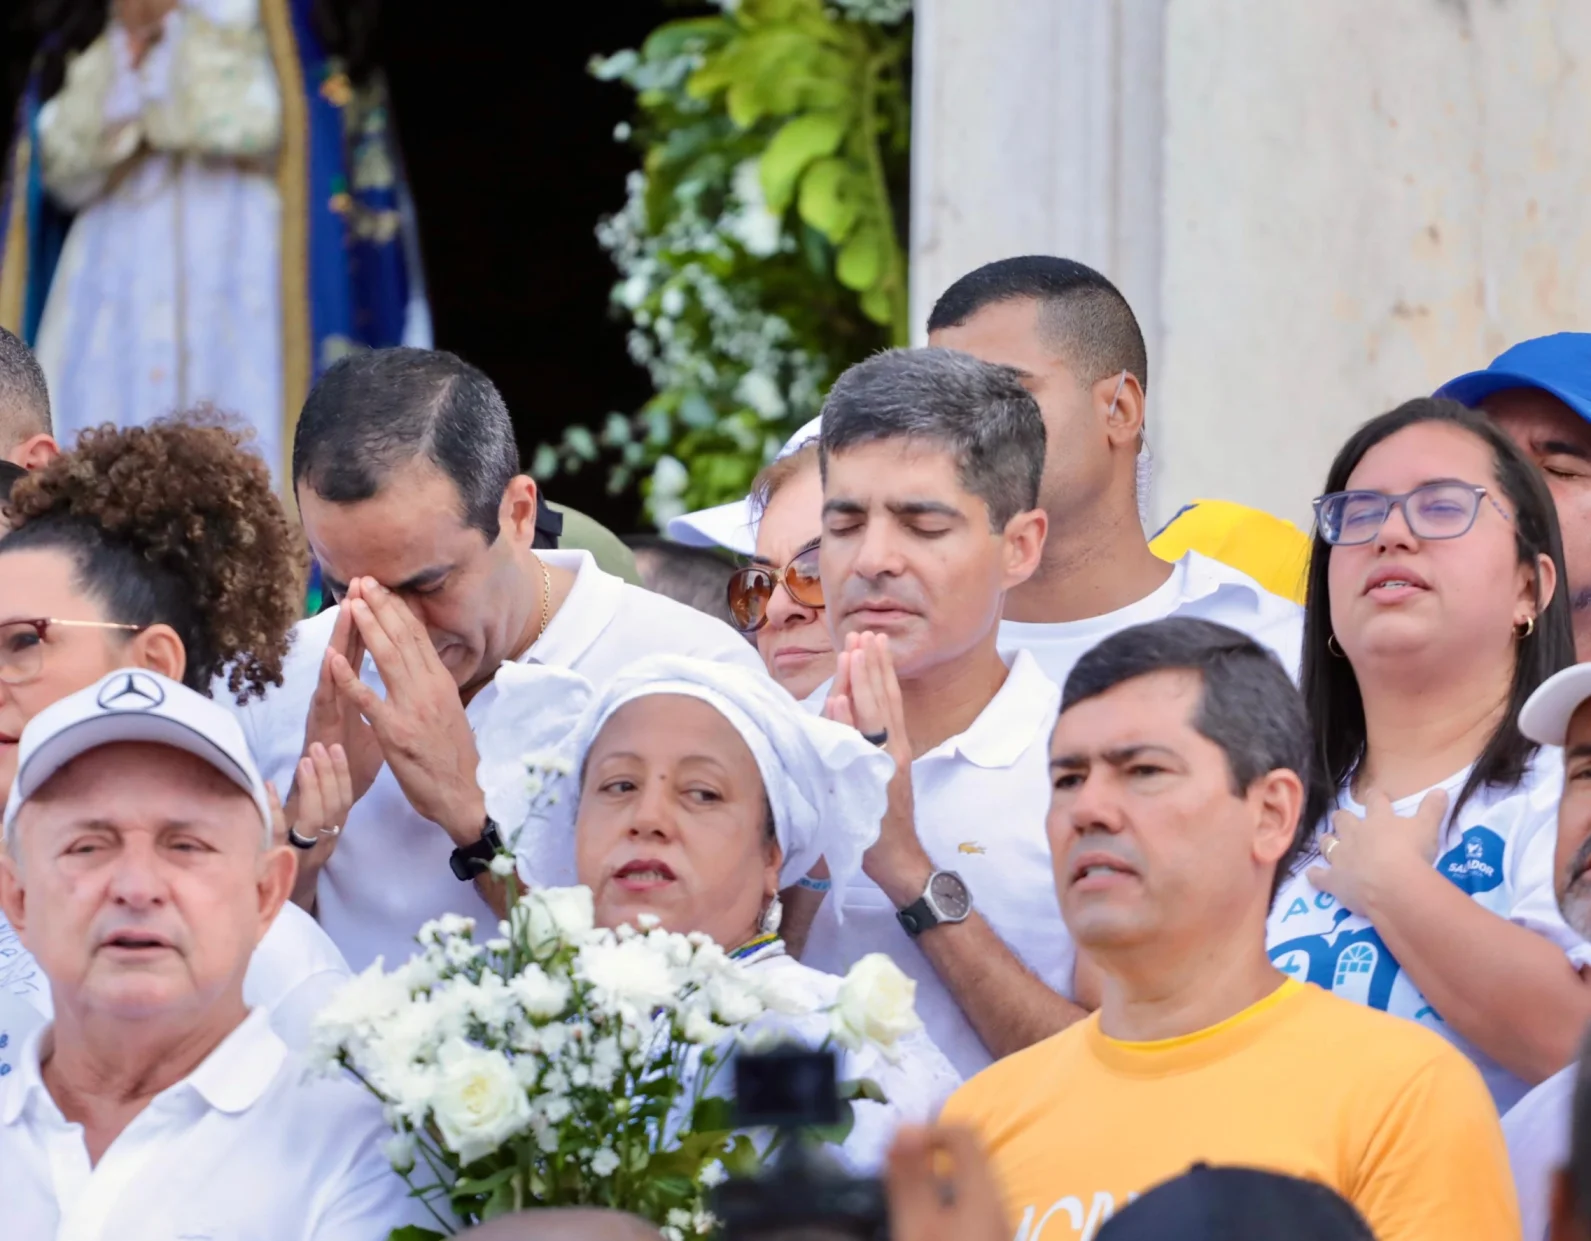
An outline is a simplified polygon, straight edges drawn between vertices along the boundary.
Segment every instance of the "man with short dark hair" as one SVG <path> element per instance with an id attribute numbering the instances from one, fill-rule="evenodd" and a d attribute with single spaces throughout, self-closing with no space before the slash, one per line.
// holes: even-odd
<path id="1" fill-rule="evenodd" d="M 1028 649 L 1055 683 L 1062 684 L 1077 658 L 1102 638 L 1122 628 L 1172 615 L 1204 617 L 1250 633 L 1296 670 L 1300 656 L 1302 615 L 1298 605 L 1270 593 L 1246 574 L 1191 550 L 1171 565 L 1151 553 L 1145 535 L 1149 456 L 1144 435 L 1148 364 L 1142 332 L 1128 303 L 1107 278 L 1079 262 L 1047 256 L 1025 256 L 992 262 L 960 279 L 941 296 L 928 318 L 929 342 L 1015 368 L 1044 415 L 1048 443 L 1039 503 L 1048 516 L 1049 533 L 1039 567 L 1006 601 L 1000 647 Z"/>
<path id="2" fill-rule="evenodd" d="M 1591 334 L 1565 332 L 1520 342 L 1497 357 L 1486 369 L 1459 376 L 1436 390 L 1435 396 L 1449 397 L 1486 413 L 1542 470 L 1556 506 L 1562 535 L 1569 597 L 1573 612 L 1578 658 L 1591 660 Z"/>
<path id="3" fill-rule="evenodd" d="M 53 437 L 50 404 L 45 376 L 35 357 L 23 342 L 4 327 L 0 327 L 0 458 L 25 469 L 39 468 L 58 454 L 59 449 Z"/>
<path id="4" fill-rule="evenodd" d="M 341 744 L 348 754 L 356 805 L 342 834 L 295 840 L 301 866 L 319 870 L 316 913 L 356 971 L 382 955 L 393 964 L 413 952 L 412 936 L 424 921 L 453 911 L 494 926 L 503 891 L 488 869 L 498 839 L 477 783 L 473 725 L 497 693 L 491 680 L 504 661 L 529 661 L 572 668 L 601 686 L 616 670 L 645 653 L 674 652 L 762 668 L 753 649 L 728 626 L 601 571 L 587 552 L 532 551 L 540 491 L 518 468 L 518 451 L 506 406 L 487 376 L 448 352 L 392 349 L 354 354 L 333 366 L 311 392 L 297 426 L 293 456 L 294 484 L 306 537 L 338 606 L 300 624 L 281 688 L 238 710 L 252 748 L 265 773 L 285 789 L 309 747 Z"/>
<path id="5" fill-rule="evenodd" d="M 1048 822 L 1054 881 L 1068 929 L 1103 975 L 1098 1013 L 1044 1043 L 1007 1058 L 964 1085 L 943 1110 L 946 1122 L 970 1124 L 988 1146 L 1020 1237 L 1038 1236 L 1058 1213 L 1086 1237 L 1125 1202 L 1198 1161 L 1266 1168 L 1330 1185 L 1358 1208 L 1381 1241 L 1503 1241 L 1520 1236 L 1506 1156 L 1489 1093 L 1473 1065 L 1437 1034 L 1282 976 L 1265 953 L 1265 922 L 1278 881 L 1309 836 L 1301 817 L 1309 775 L 1309 725 L 1303 701 L 1275 656 L 1241 633 L 1206 621 L 1176 618 L 1117 632 L 1079 660 L 1068 680 L 1050 748 L 1053 791 Z"/>
<path id="6" fill-rule="evenodd" d="M 827 615 L 839 655 L 825 710 L 887 748 L 898 764 L 878 842 L 866 853 L 863 878 L 849 884 L 842 909 L 823 901 L 802 954 L 808 965 L 841 974 L 869 952 L 885 952 L 917 981 L 916 1004 L 930 1035 L 963 1076 L 1058 1030 L 1082 1012 L 1068 1000 L 1074 957 L 1050 886 L 1042 818 L 1047 796 L 1045 745 L 1059 692 L 1025 652 L 1006 661 L 995 647 L 1005 593 L 1026 579 L 1042 554 L 1046 517 L 1035 508 L 1045 431 L 1038 409 L 1013 372 L 949 350 L 889 350 L 852 367 L 837 380 L 825 404 L 819 443 L 824 505 L 819 567 Z"/>

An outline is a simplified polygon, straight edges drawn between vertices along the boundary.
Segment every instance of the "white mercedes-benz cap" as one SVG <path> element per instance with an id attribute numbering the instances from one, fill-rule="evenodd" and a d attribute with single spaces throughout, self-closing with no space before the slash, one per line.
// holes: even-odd
<path id="1" fill-rule="evenodd" d="M 755 549 L 757 523 L 748 497 L 670 519 L 666 527 L 666 536 L 680 543 L 701 547 L 722 547 L 744 555 L 751 555 Z M 801 427 L 781 448 L 775 459 L 780 459 L 791 454 L 818 438 L 822 418 L 816 418 Z"/>
<path id="2" fill-rule="evenodd" d="M 1533 692 L 1520 712 L 1519 729 L 1526 737 L 1541 744 L 1560 746 L 1565 744 L 1570 723 L 1578 708 L 1591 698 L 1591 663 L 1581 663 L 1561 670 L 1545 681 Z"/>
<path id="3" fill-rule="evenodd" d="M 16 775 L 5 807 L 4 830 L 9 838 L 20 807 L 68 763 L 89 751 L 114 743 L 139 742 L 180 748 L 208 763 L 252 798 L 260 814 L 268 843 L 272 836 L 272 813 L 266 786 L 252 758 L 239 723 L 231 713 L 207 697 L 161 675 L 139 669 L 119 669 L 89 687 L 53 703 L 27 724 L 20 738 Z"/>

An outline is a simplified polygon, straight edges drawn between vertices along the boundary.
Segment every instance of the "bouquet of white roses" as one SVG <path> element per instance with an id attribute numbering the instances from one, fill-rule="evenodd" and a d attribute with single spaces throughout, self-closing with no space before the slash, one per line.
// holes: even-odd
<path id="1" fill-rule="evenodd" d="M 401 968 L 385 973 L 378 960 L 323 1010 L 316 1027 L 316 1057 L 328 1071 L 348 1070 L 382 1100 L 394 1134 L 385 1153 L 435 1216 L 439 1231 L 403 1228 L 393 1241 L 420 1241 L 487 1218 L 534 1206 L 599 1205 L 628 1210 L 656 1222 L 671 1241 L 713 1230 L 707 1193 L 730 1174 L 754 1171 L 761 1154 L 746 1135 L 733 1132 L 729 1102 L 711 1089 L 718 1071 L 763 1014 L 829 1011 L 833 1039 L 852 1048 L 870 1041 L 890 1055 L 892 1042 L 916 1023 L 867 1023 L 857 991 L 911 986 L 885 957 L 864 959 L 832 1009 L 816 1010 L 729 956 L 705 935 L 594 927 L 591 894 L 586 888 L 537 890 L 517 897 L 495 938 L 476 944 L 472 919 L 446 916 L 421 928 L 421 951 Z M 883 1098 L 870 1082 L 850 1082 L 841 1091 L 849 1098 Z"/>

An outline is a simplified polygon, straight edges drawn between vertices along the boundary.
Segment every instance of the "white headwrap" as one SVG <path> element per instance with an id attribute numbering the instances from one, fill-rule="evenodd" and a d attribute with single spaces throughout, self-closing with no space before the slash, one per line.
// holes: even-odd
<path id="1" fill-rule="evenodd" d="M 836 910 L 844 887 L 860 868 L 863 853 L 877 839 L 895 761 L 852 728 L 810 713 L 774 681 L 748 669 L 684 656 L 652 655 L 629 664 L 599 693 L 579 674 L 546 666 L 505 663 L 495 675 L 496 697 L 477 732 L 478 781 L 485 794 L 487 812 L 513 844 L 523 879 L 535 886 L 561 886 L 575 883 L 575 826 L 585 757 L 602 728 L 619 708 L 639 698 L 659 694 L 683 695 L 707 702 L 736 729 L 757 761 L 782 853 L 781 887 L 808 873 L 819 858 L 826 858 Z M 563 771 L 538 792 L 529 768 Z"/>

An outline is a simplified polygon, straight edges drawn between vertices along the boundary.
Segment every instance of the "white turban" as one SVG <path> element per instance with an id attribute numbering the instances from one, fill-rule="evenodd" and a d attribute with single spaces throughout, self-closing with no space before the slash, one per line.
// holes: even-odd
<path id="1" fill-rule="evenodd" d="M 602 728 L 620 707 L 641 697 L 666 693 L 696 698 L 712 706 L 735 728 L 753 755 L 760 772 L 782 854 L 781 887 L 796 881 L 824 857 L 830 873 L 830 898 L 838 911 L 844 887 L 860 868 L 863 852 L 877 840 L 895 762 L 852 728 L 809 713 L 777 683 L 749 669 L 684 656 L 653 655 L 629 664 L 599 693 L 579 674 L 548 666 L 504 663 L 494 678 L 497 695 L 478 730 L 478 781 L 485 795 L 487 811 L 515 851 L 521 876 L 533 886 L 564 886 L 575 882 L 575 829 L 584 759 Z M 531 768 L 563 771 L 535 793 Z"/>

